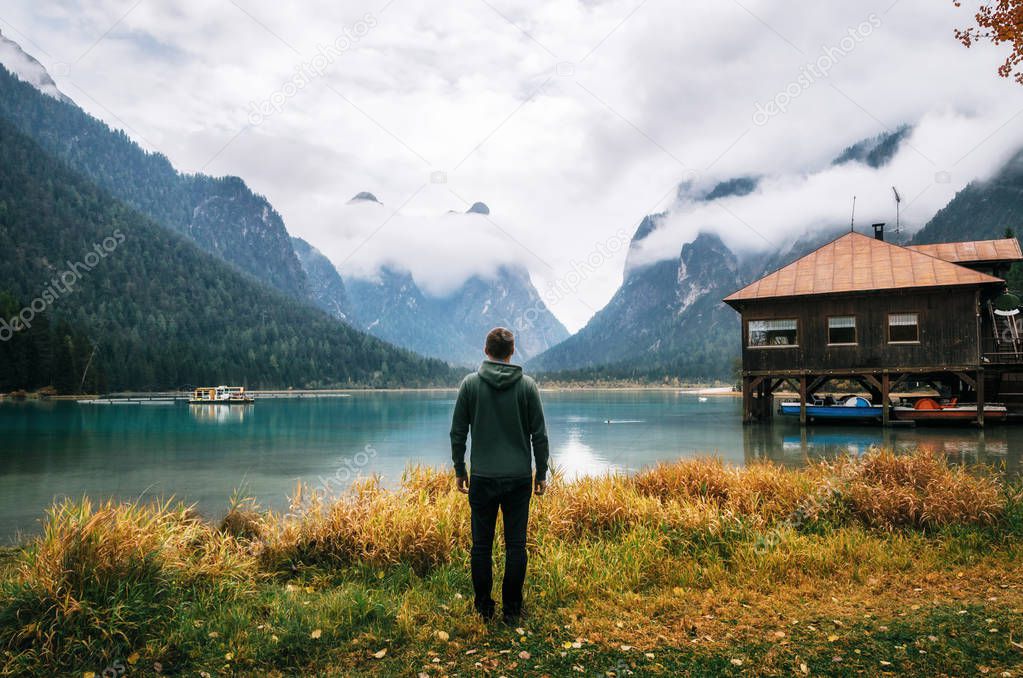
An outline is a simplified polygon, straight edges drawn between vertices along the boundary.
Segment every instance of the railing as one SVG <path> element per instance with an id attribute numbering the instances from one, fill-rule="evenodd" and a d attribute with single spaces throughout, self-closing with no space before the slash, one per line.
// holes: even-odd
<path id="1" fill-rule="evenodd" d="M 986 363 L 997 364 L 1019 364 L 1023 363 L 1023 342 L 1000 341 L 991 337 L 987 337 L 982 340 L 982 361 Z"/>

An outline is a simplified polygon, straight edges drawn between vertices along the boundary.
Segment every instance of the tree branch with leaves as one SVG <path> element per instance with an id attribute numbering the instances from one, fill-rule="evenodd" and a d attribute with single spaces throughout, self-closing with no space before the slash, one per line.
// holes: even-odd
<path id="1" fill-rule="evenodd" d="M 999 76 L 1007 78 L 1012 76 L 1018 84 L 1023 84 L 1023 25 L 1023 0 L 998 0 L 994 2 L 982 2 L 975 14 L 976 26 L 955 30 L 955 37 L 967 48 L 978 42 L 989 41 L 995 45 L 1010 43 L 1012 50 L 998 70 Z M 953 0 L 956 7 L 962 7 L 962 0 Z"/>

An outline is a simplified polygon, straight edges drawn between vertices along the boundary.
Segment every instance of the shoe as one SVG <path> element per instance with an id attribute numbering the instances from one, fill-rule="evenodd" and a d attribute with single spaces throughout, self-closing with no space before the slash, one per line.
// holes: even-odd
<path id="1" fill-rule="evenodd" d="M 495 607 L 493 603 L 488 606 L 478 607 L 475 608 L 477 613 L 483 618 L 483 620 L 488 622 L 494 618 L 495 614 Z"/>
<path id="2" fill-rule="evenodd" d="M 502 618 L 504 623 L 510 626 L 515 626 L 520 624 L 524 614 L 520 608 L 519 610 L 507 610 L 503 611 Z"/>

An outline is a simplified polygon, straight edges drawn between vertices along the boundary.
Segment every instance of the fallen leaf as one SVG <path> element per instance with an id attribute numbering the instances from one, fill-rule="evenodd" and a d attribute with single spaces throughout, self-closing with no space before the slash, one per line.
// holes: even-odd
<path id="1" fill-rule="evenodd" d="M 515 630 L 518 635 L 522 636 L 526 635 L 526 631 L 522 628 L 518 626 Z"/>
<path id="2" fill-rule="evenodd" d="M 523 650 L 518 655 L 520 659 L 527 660 L 531 658 L 531 654 L 527 651 Z"/>
<path id="3" fill-rule="evenodd" d="M 834 634 L 830 634 L 828 637 L 828 642 L 836 642 L 839 638 L 840 637 Z"/>
<path id="4" fill-rule="evenodd" d="M 320 629 L 314 629 L 310 634 L 310 638 L 315 639 L 319 639 L 322 635 L 322 630 Z"/>
<path id="5" fill-rule="evenodd" d="M 438 630 L 436 634 L 439 640 L 446 642 L 450 639 L 448 632 L 442 630 Z"/>
<path id="6" fill-rule="evenodd" d="M 805 663 L 801 663 L 799 667 L 801 672 L 804 674 L 809 674 L 809 669 L 807 664 Z"/>
<path id="7" fill-rule="evenodd" d="M 743 660 L 738 658 L 734 658 L 730 660 L 732 664 L 740 668 L 743 664 Z"/>
<path id="8" fill-rule="evenodd" d="M 213 631 L 209 632 L 208 637 L 214 639 L 219 638 L 220 634 L 216 631 Z"/>
<path id="9" fill-rule="evenodd" d="M 373 657 L 377 659 L 381 659 L 387 654 L 387 650 L 388 649 L 384 648 L 372 654 Z"/>
<path id="10" fill-rule="evenodd" d="M 83 673 L 83 678 L 95 678 L 95 672 L 91 671 L 87 671 Z"/>
<path id="11" fill-rule="evenodd" d="M 138 652 L 134 652 L 127 657 L 127 661 L 130 665 L 134 665 L 138 662 L 140 658 L 140 654 Z"/>
<path id="12" fill-rule="evenodd" d="M 226 654 L 225 652 L 225 660 L 229 661 L 233 660 L 234 656 L 235 655 L 231 652 L 227 652 Z"/>
<path id="13" fill-rule="evenodd" d="M 573 645 L 574 644 L 570 641 L 564 641 L 562 645 L 563 649 L 571 649 Z"/>
<path id="14" fill-rule="evenodd" d="M 619 647 L 623 651 L 629 651 L 633 648 L 631 647 L 633 646 L 624 644 Z"/>

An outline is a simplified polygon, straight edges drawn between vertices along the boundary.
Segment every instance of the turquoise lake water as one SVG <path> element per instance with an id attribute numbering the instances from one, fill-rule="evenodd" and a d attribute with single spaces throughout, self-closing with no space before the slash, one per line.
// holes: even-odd
<path id="1" fill-rule="evenodd" d="M 9 542 L 19 534 L 37 532 L 44 509 L 58 497 L 129 498 L 174 496 L 196 505 L 203 514 L 216 519 L 225 511 L 231 492 L 239 487 L 266 507 L 284 509 L 297 481 L 338 489 L 356 475 L 379 474 L 387 483 L 394 483 L 409 462 L 449 468 L 448 430 L 454 392 L 366 392 L 344 397 L 261 400 L 251 407 L 191 406 L 86 405 L 73 402 L 0 402 L 0 541 Z M 956 461 L 1004 464 L 1011 472 L 1019 472 L 1023 438 L 1023 427 L 896 429 L 820 426 L 801 431 L 796 423 L 777 416 L 771 425 L 742 426 L 739 398 L 710 396 L 702 403 L 696 395 L 667 391 L 571 391 L 544 393 L 553 462 L 569 476 L 636 470 L 659 461 L 713 454 L 737 465 L 760 457 L 797 467 L 809 457 L 827 457 L 845 453 L 861 454 L 873 445 L 889 445 L 904 450 L 922 446 L 943 451 Z"/>

